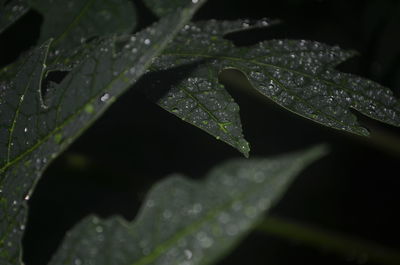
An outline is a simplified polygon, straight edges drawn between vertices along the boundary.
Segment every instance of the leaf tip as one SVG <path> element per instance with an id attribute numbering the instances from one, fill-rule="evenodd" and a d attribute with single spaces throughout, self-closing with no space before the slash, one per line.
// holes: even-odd
<path id="1" fill-rule="evenodd" d="M 242 139 L 238 141 L 237 144 L 236 148 L 246 157 L 244 158 L 249 158 L 250 146 L 248 142 L 244 139 Z"/>
<path id="2" fill-rule="evenodd" d="M 329 153 L 331 148 L 330 148 L 328 144 L 326 144 L 322 143 L 324 144 L 319 144 L 311 147 L 307 150 L 305 152 L 305 160 L 312 162 L 325 156 Z"/>

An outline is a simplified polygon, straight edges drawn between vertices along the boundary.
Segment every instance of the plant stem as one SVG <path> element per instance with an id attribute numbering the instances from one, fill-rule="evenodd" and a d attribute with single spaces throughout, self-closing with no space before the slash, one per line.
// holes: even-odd
<path id="1" fill-rule="evenodd" d="M 347 258 L 353 258 L 360 263 L 371 262 L 379 264 L 396 265 L 400 264 L 400 251 L 393 250 L 377 244 L 334 232 L 326 231 L 319 228 L 315 228 L 308 226 L 292 222 L 279 217 L 267 217 L 256 227 L 256 231 L 260 231 L 272 235 L 296 241 L 302 244 L 317 248 L 329 252 L 334 253 Z"/>

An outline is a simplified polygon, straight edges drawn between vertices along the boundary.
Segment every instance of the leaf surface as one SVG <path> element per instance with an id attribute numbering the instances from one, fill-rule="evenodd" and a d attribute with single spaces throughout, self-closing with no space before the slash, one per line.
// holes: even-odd
<path id="1" fill-rule="evenodd" d="M 75 49 L 94 37 L 98 37 L 116 34 L 131 33 L 135 27 L 137 21 L 135 9 L 131 1 L 123 0 L 74 0 L 70 1 L 58 0 L 35 0 L 31 3 L 33 8 L 43 15 L 44 19 L 40 37 L 38 43 L 42 43 L 50 38 L 54 38 L 49 56 L 49 60 L 57 58 L 57 61 L 64 61 L 70 59 L 72 53 Z"/>
<path id="2" fill-rule="evenodd" d="M 16 0 L 6 1 L 4 0 L 0 2 L 0 34 L 10 26 L 22 16 L 29 10 L 29 4 L 27 0 Z"/>
<path id="3" fill-rule="evenodd" d="M 162 19 L 154 25 L 132 36 L 118 36 L 110 37 L 97 41 L 97 47 L 70 72 L 59 84 L 54 84 L 43 100 L 40 93 L 42 79 L 46 70 L 46 59 L 51 43 L 47 42 L 42 46 L 34 50 L 30 56 L 24 57 L 16 76 L 12 81 L 1 81 L 0 86 L 0 208 L 0 264 L 9 265 L 19 264 L 21 253 L 20 242 L 25 225 L 26 209 L 26 201 L 30 196 L 35 184 L 49 163 L 77 137 L 97 118 L 127 89 L 145 72 L 154 57 L 158 55 L 170 40 L 191 17 L 201 3 L 178 9 L 176 13 Z"/>
<path id="4" fill-rule="evenodd" d="M 248 21 L 210 21 L 191 24 L 184 27 L 176 38 L 156 61 L 154 65 L 155 69 L 166 69 L 171 65 L 175 66 L 195 64 L 196 68 L 188 77 L 175 85 L 168 94 L 158 99 L 158 103 L 169 110 L 169 98 L 181 98 L 182 90 L 194 90 L 198 87 L 205 91 L 210 90 L 216 93 L 228 93 L 222 88 L 214 90 L 217 75 L 221 70 L 234 68 L 243 72 L 254 87 L 262 94 L 287 109 L 308 119 L 333 128 L 361 135 L 368 135 L 368 131 L 358 123 L 356 117 L 349 109 L 354 109 L 371 118 L 396 126 L 400 126 L 400 103 L 389 89 L 369 80 L 350 74 L 340 72 L 334 67 L 356 54 L 352 51 L 345 51 L 336 46 L 332 47 L 318 42 L 301 40 L 274 40 L 264 41 L 250 47 L 237 47 L 223 37 L 228 33 L 248 29 L 254 26 L 267 26 L 271 23 L 266 20 L 260 21 L 253 25 Z M 205 120 L 204 115 L 191 112 L 191 120 Z M 207 130 L 215 136 L 220 135 L 214 131 Z M 241 122 L 235 117 L 237 128 Z M 221 105 L 226 104 L 223 99 L 218 101 Z M 221 111 L 227 115 L 231 114 L 227 111 Z M 211 95 L 208 99 L 214 101 Z M 235 146 L 230 140 L 226 141 Z"/>
<path id="5" fill-rule="evenodd" d="M 184 70 L 179 73 L 179 68 L 167 69 L 173 65 L 164 61 L 160 64 L 158 58 L 150 68 L 157 73 L 149 75 L 148 89 L 146 91 L 147 96 L 155 102 L 161 107 L 185 121 L 205 131 L 216 138 L 234 147 L 248 157 L 250 148 L 248 143 L 244 138 L 239 113 L 239 106 L 225 89 L 223 85 L 218 83 L 218 73 L 206 67 L 201 63 L 187 64 L 191 71 Z M 158 75 L 163 69 L 169 74 Z M 165 82 L 169 79 L 177 80 L 174 82 Z"/>
<path id="6" fill-rule="evenodd" d="M 95 264 L 106 265 L 187 264 L 193 265 L 214 263 L 237 243 L 256 224 L 259 219 L 280 197 L 294 178 L 305 167 L 325 153 L 324 146 L 318 146 L 308 150 L 268 159 L 236 159 L 223 164 L 212 170 L 202 182 L 190 181 L 179 175 L 173 175 L 156 185 L 150 192 L 136 219 L 131 224 L 118 217 L 102 220 L 95 216 L 88 217 L 70 231 L 49 265 Z"/>

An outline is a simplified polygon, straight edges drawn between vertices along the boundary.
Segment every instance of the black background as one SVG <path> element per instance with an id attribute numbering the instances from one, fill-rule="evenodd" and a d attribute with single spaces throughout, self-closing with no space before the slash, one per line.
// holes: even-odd
<path id="1" fill-rule="evenodd" d="M 86 215 L 95 213 L 103 217 L 119 214 L 130 220 L 134 218 L 146 192 L 158 180 L 173 172 L 179 172 L 194 178 L 201 178 L 210 168 L 227 159 L 241 156 L 237 151 L 192 126 L 181 121 L 147 100 L 135 86 L 117 101 L 115 105 L 50 166 L 39 183 L 29 203 L 30 211 L 24 242 L 24 260 L 27 265 L 45 265 L 62 240 L 64 233 Z M 271 214 L 306 224 L 358 237 L 400 250 L 399 208 L 400 196 L 398 192 L 400 145 L 399 130 L 367 119 L 358 114 L 361 122 L 371 130 L 372 138 L 364 138 L 336 131 L 310 122 L 278 107 L 268 100 L 247 91 L 245 82 L 238 73 L 224 73 L 221 78 L 241 107 L 241 116 L 245 135 L 252 147 L 251 156 L 268 156 L 304 148 L 316 143 L 330 143 L 332 153 L 303 172 L 291 187 L 282 201 L 272 209 Z M 261 40 L 277 38 L 309 39 L 359 51 L 360 55 L 338 67 L 344 71 L 358 74 L 388 86 L 398 95 L 400 94 L 400 1 L 351 1 L 347 0 L 323 1 L 288 0 L 283 1 L 209 0 L 194 19 L 280 18 L 283 23 L 268 29 L 250 31 L 228 36 L 238 45 L 249 45 Z M 355 257 L 341 257 L 280 238 L 253 232 L 233 252 L 218 264 L 357 264 L 368 260 L 359 260 Z M 34 45 L 39 33 L 41 18 L 36 12 L 30 12 L 0 37 L 1 65 L 9 63 L 22 51 Z M 156 20 L 140 1 L 134 1 L 139 9 L 139 29 Z"/>

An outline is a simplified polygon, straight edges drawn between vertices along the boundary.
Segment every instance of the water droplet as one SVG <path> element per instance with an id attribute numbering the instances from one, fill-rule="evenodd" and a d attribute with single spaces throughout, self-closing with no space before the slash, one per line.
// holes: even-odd
<path id="1" fill-rule="evenodd" d="M 151 40 L 149 39 L 145 39 L 144 42 L 145 45 L 150 45 L 151 44 Z"/>
<path id="2" fill-rule="evenodd" d="M 238 232 L 238 227 L 235 225 L 231 224 L 230 226 L 229 224 L 226 230 L 226 233 L 230 236 L 235 236 Z"/>
<path id="3" fill-rule="evenodd" d="M 229 222 L 231 218 L 230 217 L 228 214 L 223 212 L 223 213 L 220 214 L 218 218 L 219 222 L 222 222 L 220 223 L 225 224 Z"/>
<path id="4" fill-rule="evenodd" d="M 202 211 L 203 208 L 201 204 L 197 203 L 196 202 L 190 210 L 189 209 L 189 214 L 197 215 L 198 214 Z"/>
<path id="5" fill-rule="evenodd" d="M 274 89 L 275 87 L 275 85 L 271 82 L 268 86 L 269 89 Z"/>
<path id="6" fill-rule="evenodd" d="M 204 234 L 200 234 L 202 235 L 197 237 L 199 241 L 199 245 L 203 248 L 209 248 L 213 245 L 214 241 L 212 238 L 207 235 L 208 234 L 202 233 Z"/>
<path id="7" fill-rule="evenodd" d="M 191 259 L 193 255 L 191 251 L 189 249 L 185 249 L 184 252 L 185 258 L 189 260 Z"/>
<path id="8" fill-rule="evenodd" d="M 105 93 L 101 96 L 100 100 L 103 102 L 105 102 L 110 99 L 110 94 L 106 93 Z"/>
<path id="9" fill-rule="evenodd" d="M 263 19 L 261 22 L 262 26 L 268 26 L 269 24 L 269 23 L 267 19 Z"/>
<path id="10" fill-rule="evenodd" d="M 28 128 L 25 127 L 24 130 L 25 134 L 28 130 Z"/>
<path id="11" fill-rule="evenodd" d="M 149 200 L 146 202 L 146 206 L 149 208 L 153 207 L 154 205 L 154 201 L 153 200 Z"/>
<path id="12" fill-rule="evenodd" d="M 163 217 L 166 219 L 170 219 L 172 216 L 172 212 L 168 210 L 165 210 L 163 213 Z"/>
<path id="13" fill-rule="evenodd" d="M 101 226 L 97 226 L 95 229 L 97 233 L 102 233 L 103 231 L 103 227 Z"/>

